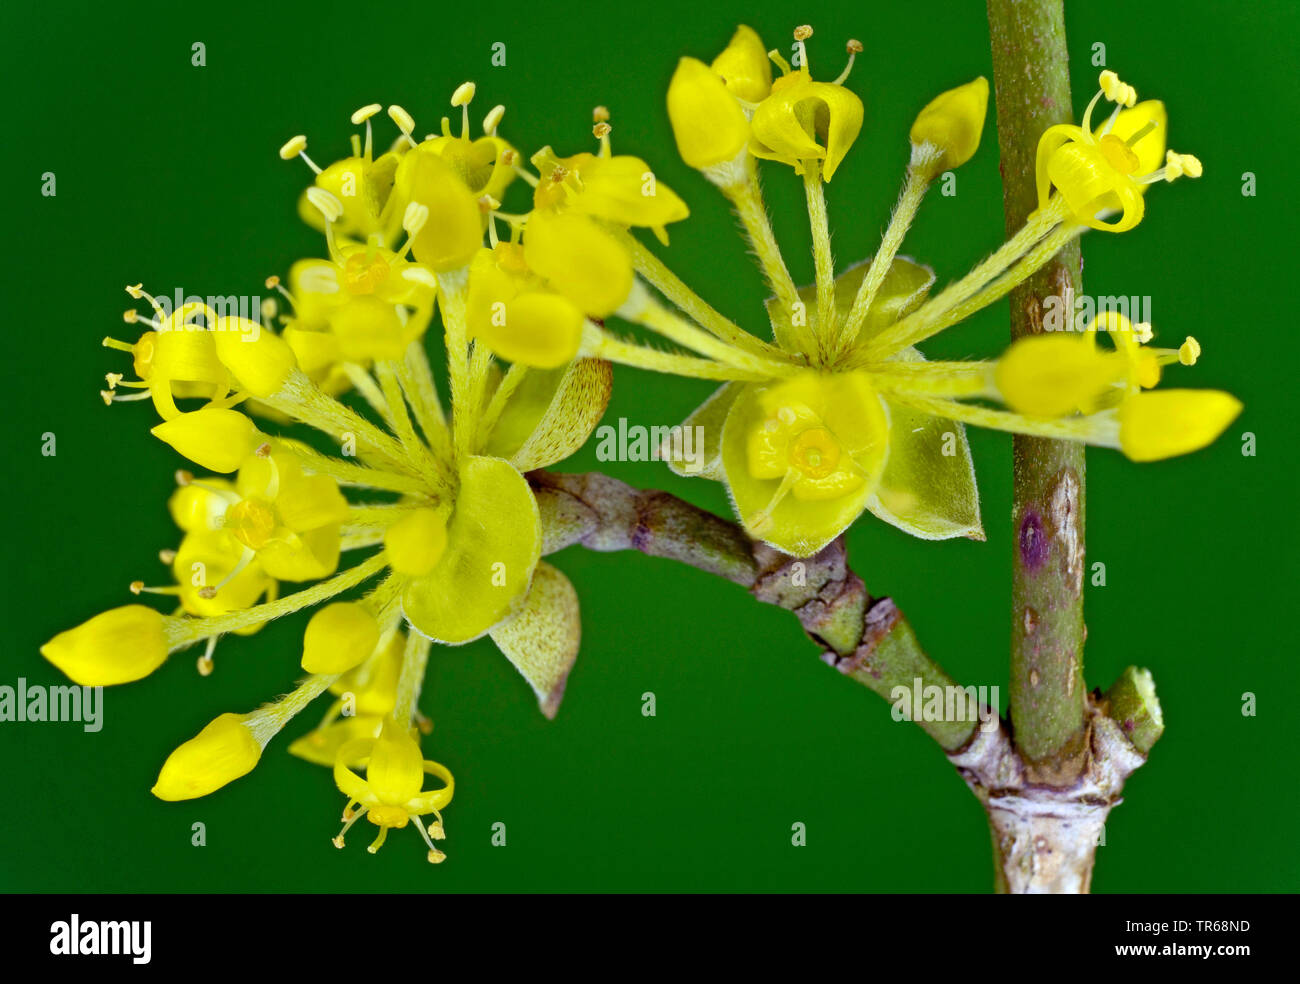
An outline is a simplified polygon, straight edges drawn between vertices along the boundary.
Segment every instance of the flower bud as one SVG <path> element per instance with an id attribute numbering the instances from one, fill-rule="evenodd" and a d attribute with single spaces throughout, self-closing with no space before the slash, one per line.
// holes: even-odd
<path id="1" fill-rule="evenodd" d="M 1212 443 L 1240 413 L 1243 404 L 1232 395 L 1223 391 L 1170 389 L 1135 394 L 1122 403 L 1118 410 L 1120 449 L 1133 461 L 1158 460 L 1196 451 Z"/>
<path id="2" fill-rule="evenodd" d="M 928 144 L 942 151 L 940 159 L 932 165 L 936 172 L 955 168 L 967 162 L 975 153 L 979 146 L 988 103 L 988 80 L 982 76 L 970 82 L 942 93 L 928 104 L 917 117 L 910 131 L 910 140 L 915 148 Z"/>
<path id="3" fill-rule="evenodd" d="M 236 410 L 217 408 L 202 408 L 163 422 L 151 429 L 151 433 L 189 459 L 205 468 L 222 473 L 234 472 L 265 439 L 248 417 Z"/>
<path id="4" fill-rule="evenodd" d="M 353 602 L 337 602 L 324 607 L 313 615 L 304 633 L 303 669 L 314 674 L 341 674 L 357 666 L 371 655 L 379 644 L 380 630 L 375 617 L 361 605 Z"/>
<path id="5" fill-rule="evenodd" d="M 746 25 L 740 25 L 728 45 L 712 62 L 711 68 L 724 82 L 726 88 L 737 98 L 750 103 L 757 103 L 767 97 L 771 90 L 771 63 L 766 49 L 757 33 Z"/>
<path id="6" fill-rule="evenodd" d="M 447 546 L 447 529 L 445 520 L 436 509 L 420 508 L 412 511 L 392 525 L 387 532 L 384 540 L 390 566 L 399 573 L 414 576 L 426 574 L 436 566 Z"/>
<path id="7" fill-rule="evenodd" d="M 106 686 L 129 682 L 148 676 L 167 659 L 169 648 L 166 637 L 164 615 L 144 605 L 133 604 L 112 609 L 96 616 L 79 626 L 61 633 L 41 647 L 41 654 L 75 682 L 84 686 Z"/>
<path id="8" fill-rule="evenodd" d="M 749 136 L 749 123 L 740 105 L 719 76 L 702 62 L 692 58 L 681 58 L 670 83 L 667 98 L 668 113 L 680 155 L 686 164 L 699 170 L 734 159 L 746 146 Z"/>
<path id="9" fill-rule="evenodd" d="M 213 720 L 196 736 L 174 750 L 164 764 L 152 792 L 158 798 L 167 801 L 187 800 L 206 795 L 251 771 L 258 763 L 263 749 L 245 723 L 246 716 L 226 712 Z"/>

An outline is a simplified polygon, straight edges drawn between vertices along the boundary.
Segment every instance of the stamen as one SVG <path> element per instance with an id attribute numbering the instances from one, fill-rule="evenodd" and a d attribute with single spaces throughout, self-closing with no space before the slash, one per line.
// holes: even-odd
<path id="1" fill-rule="evenodd" d="M 846 44 L 846 50 L 849 56 L 846 64 L 840 75 L 836 78 L 832 84 L 837 85 L 842 85 L 847 79 L 854 65 L 856 54 L 860 53 L 864 50 L 861 42 L 855 39 L 850 39 Z"/>
<path id="2" fill-rule="evenodd" d="M 296 305 L 292 294 L 282 285 L 280 276 L 273 275 L 265 279 L 265 284 L 266 288 L 275 290 L 285 298 L 289 302 L 290 306 L 296 308 Z"/>
<path id="3" fill-rule="evenodd" d="M 147 292 L 142 289 L 142 284 L 136 284 L 134 285 L 129 285 L 125 288 L 128 295 L 135 299 L 146 299 L 160 321 L 166 318 L 166 314 L 157 299 Z"/>
<path id="4" fill-rule="evenodd" d="M 497 135 L 497 130 L 501 122 L 505 112 L 505 106 L 500 104 L 493 107 L 484 119 L 482 126 L 484 133 L 493 136 Z"/>
<path id="5" fill-rule="evenodd" d="M 137 580 L 130 583 L 129 589 L 132 594 L 137 596 L 143 593 L 176 596 L 180 594 L 180 587 L 175 585 L 169 586 L 146 586 L 142 580 Z"/>
<path id="6" fill-rule="evenodd" d="M 127 395 L 117 394 L 110 390 L 101 390 L 100 395 L 106 405 L 110 405 L 115 402 L 131 402 L 138 401 L 150 398 L 152 394 L 150 390 L 142 390 L 136 393 Z"/>
<path id="7" fill-rule="evenodd" d="M 128 343 L 115 339 L 110 336 L 105 336 L 101 342 L 101 346 L 129 353 L 134 353 L 134 346 Z"/>
<path id="8" fill-rule="evenodd" d="M 1103 93 L 1108 100 L 1126 108 L 1131 108 L 1136 103 L 1137 95 L 1135 88 L 1124 83 L 1113 70 L 1103 70 L 1099 76 L 1099 84 Z"/>
<path id="9" fill-rule="evenodd" d="M 380 825 L 378 834 L 376 838 L 367 848 L 368 853 L 375 855 L 385 842 L 388 833 L 389 827 Z"/>
<path id="10" fill-rule="evenodd" d="M 341 849 L 345 847 L 344 837 L 350 828 L 367 812 L 367 808 L 363 807 L 357 813 L 346 819 L 343 827 L 338 834 L 331 840 L 335 847 Z"/>
<path id="11" fill-rule="evenodd" d="M 372 159 L 372 129 L 371 118 L 382 109 L 382 105 L 377 103 L 364 106 L 354 112 L 351 116 L 352 125 L 358 125 L 363 122 L 365 123 L 364 158 L 368 161 Z"/>
<path id="12" fill-rule="evenodd" d="M 279 151 L 279 156 L 284 160 L 289 160 L 296 156 L 301 158 L 316 175 L 322 174 L 321 168 L 315 164 L 306 153 L 307 141 L 305 135 L 296 135 L 282 145 Z"/>
<path id="13" fill-rule="evenodd" d="M 800 25 L 794 29 L 793 36 L 798 57 L 798 67 L 805 72 L 811 72 L 804 42 L 814 34 L 811 25 Z"/>
<path id="14" fill-rule="evenodd" d="M 213 653 L 219 637 L 214 635 L 209 638 L 205 653 L 196 660 L 196 666 L 197 670 L 201 676 L 206 677 L 210 676 L 214 669 Z"/>
<path id="15" fill-rule="evenodd" d="M 462 126 L 461 139 L 468 139 L 470 130 L 468 108 L 476 93 L 476 84 L 468 81 L 459 86 L 452 95 L 451 104 L 454 108 L 459 106 L 462 110 Z"/>
<path id="16" fill-rule="evenodd" d="M 390 105 L 387 111 L 389 116 L 397 126 L 412 147 L 418 146 L 412 135 L 415 126 L 415 121 L 405 109 L 398 105 Z"/>

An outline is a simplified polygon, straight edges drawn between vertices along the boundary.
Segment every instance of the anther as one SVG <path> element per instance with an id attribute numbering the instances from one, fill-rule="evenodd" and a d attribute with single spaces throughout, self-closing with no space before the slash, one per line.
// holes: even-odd
<path id="1" fill-rule="evenodd" d="M 592 114 L 594 123 L 601 123 L 608 122 L 610 118 L 610 111 L 603 105 L 599 105 L 593 108 Z"/>
<path id="2" fill-rule="evenodd" d="M 485 117 L 482 126 L 484 132 L 491 135 L 495 135 L 496 131 L 500 124 L 505 114 L 505 106 L 500 104 L 493 107 Z"/>
<path id="3" fill-rule="evenodd" d="M 1188 336 L 1178 351 L 1178 357 L 1181 364 L 1187 366 L 1195 365 L 1202 351 L 1200 344 L 1194 337 Z"/>
<path id="4" fill-rule="evenodd" d="M 800 25 L 795 28 L 793 32 L 793 37 L 795 41 L 804 41 L 813 36 L 813 28 L 809 25 Z"/>
<path id="5" fill-rule="evenodd" d="M 367 121 L 377 113 L 383 109 L 382 104 L 375 103 L 364 106 L 352 113 L 350 118 L 353 125 L 358 125 Z"/>
<path id="6" fill-rule="evenodd" d="M 473 99 L 476 93 L 476 87 L 475 83 L 471 81 L 467 81 L 459 86 L 454 92 L 451 99 L 451 103 L 452 107 L 460 107 L 468 105 Z"/>

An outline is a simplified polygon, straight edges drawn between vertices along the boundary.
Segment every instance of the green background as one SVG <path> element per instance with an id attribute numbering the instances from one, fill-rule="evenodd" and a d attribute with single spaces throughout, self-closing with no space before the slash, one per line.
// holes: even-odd
<path id="1" fill-rule="evenodd" d="M 102 406 L 101 375 L 126 363 L 98 341 L 121 326 L 125 283 L 203 294 L 261 293 L 262 278 L 323 247 L 293 213 L 307 171 L 275 157 L 281 141 L 301 131 L 321 163 L 346 153 L 349 112 L 365 102 L 400 103 L 431 131 L 458 82 L 477 80 L 476 120 L 496 101 L 508 105 L 504 133 L 523 149 L 588 150 L 591 106 L 611 107 L 616 151 L 644 156 L 694 212 L 673 230 L 667 261 L 718 308 L 761 333 L 763 289 L 719 195 L 677 159 L 664 108 L 665 87 L 679 55 L 711 58 L 742 19 L 778 45 L 795 23 L 812 22 L 811 65 L 824 78 L 838 73 L 847 36 L 865 42 L 851 81 L 867 105 L 865 130 L 828 192 L 840 265 L 873 253 L 900 184 L 911 117 L 937 92 L 991 69 L 982 3 L 441 4 L 6 5 L 0 20 L 6 88 L 6 279 L 4 684 L 63 682 L 36 650 L 49 636 L 129 598 L 127 583 L 165 577 L 155 552 L 176 543 L 164 506 L 179 459 L 146 431 L 156 420 L 148 405 Z M 86 735 L 77 724 L 1 724 L 0 889 L 37 891 L 379 891 L 754 890 L 985 891 L 991 883 L 988 837 L 979 807 L 931 741 L 868 692 L 825 668 L 789 613 L 757 604 L 738 588 L 664 560 L 570 549 L 556 558 L 583 598 L 585 643 L 557 721 L 543 720 L 524 681 L 488 642 L 435 651 L 421 706 L 438 724 L 425 750 L 455 771 L 458 797 L 447 812 L 449 862 L 434 870 L 410 829 L 370 857 L 360 830 L 343 853 L 330 846 L 342 801 L 325 770 L 287 756 L 282 736 L 251 775 L 199 802 L 162 804 L 147 793 L 166 754 L 220 711 L 252 709 L 297 677 L 302 616 L 218 646 L 216 674 L 200 679 L 187 652 L 145 681 L 106 692 L 103 732 Z M 1167 345 L 1194 333 L 1205 349 L 1196 370 L 1170 370 L 1173 384 L 1225 388 L 1243 397 L 1247 410 L 1214 447 L 1185 459 L 1140 467 L 1109 451 L 1088 455 L 1088 560 L 1106 563 L 1107 586 L 1088 588 L 1088 685 L 1106 686 L 1131 662 L 1154 670 L 1169 729 L 1111 818 L 1093 884 L 1096 891 L 1292 891 L 1298 887 L 1296 742 L 1294 323 L 1288 299 L 1293 258 L 1297 6 L 1188 0 L 1177 5 L 1077 2 L 1067 12 L 1077 113 L 1095 86 L 1094 41 L 1125 80 L 1169 105 L 1172 146 L 1201 156 L 1206 177 L 1153 190 L 1145 223 L 1125 236 L 1088 235 L 1084 289 L 1094 294 L 1151 294 L 1156 331 Z M 851 558 L 873 592 L 897 599 L 934 657 L 966 684 L 1007 688 L 1010 438 L 972 432 L 989 542 L 921 543 L 866 516 L 850 534 Z M 931 196 L 904 249 L 952 279 L 1001 242 L 1002 217 L 993 119 L 979 155 L 959 172 L 956 197 Z M 620 369 L 607 420 L 672 425 L 697 405 L 711 386 Z M 797 280 L 811 280 L 801 186 L 789 170 L 767 171 L 768 203 Z M 991 357 L 1006 342 L 1005 303 L 929 344 L 931 357 Z M 608 471 L 725 513 L 722 487 L 673 477 L 658 463 L 620 463 Z M 286 738 L 310 729 L 322 704 L 292 723 Z M 40 196 L 42 172 L 57 173 L 57 198 Z M 807 847 L 791 846 L 792 823 L 807 824 Z M 563 467 L 597 468 L 591 447 Z M 206 824 L 207 847 L 190 846 L 193 822 Z M 495 41 L 507 44 L 507 66 L 489 65 Z M 496 821 L 507 823 L 507 847 L 489 844 Z M 191 66 L 192 42 L 205 43 L 207 67 Z M 40 455 L 43 433 L 57 434 L 57 456 Z M 645 691 L 657 694 L 657 717 L 640 714 Z M 1258 196 L 1241 195 L 1245 171 L 1257 174 Z M 1257 435 L 1258 456 L 1240 454 L 1245 431 Z M 1258 715 L 1242 716 L 1243 693 L 1257 694 Z"/>

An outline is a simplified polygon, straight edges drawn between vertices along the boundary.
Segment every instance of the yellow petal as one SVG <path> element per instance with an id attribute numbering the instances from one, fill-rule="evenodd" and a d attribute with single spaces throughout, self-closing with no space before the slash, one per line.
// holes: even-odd
<path id="1" fill-rule="evenodd" d="M 315 729 L 291 743 L 288 749 L 289 753 L 314 764 L 332 767 L 337 759 L 339 750 L 349 743 L 361 740 L 378 738 L 384 719 L 378 715 L 359 715 L 354 717 L 344 717 L 326 726 Z M 360 760 L 354 758 L 345 763 L 348 767 L 360 768 Z"/>
<path id="2" fill-rule="evenodd" d="M 753 117 L 750 150 L 756 156 L 793 165 L 798 173 L 803 173 L 803 161 L 822 160 L 822 177 L 829 182 L 860 131 L 863 119 L 863 104 L 857 95 L 841 85 L 811 81 L 802 71 L 788 83 L 775 85 L 772 93 L 759 105 Z"/>
<path id="3" fill-rule="evenodd" d="M 577 593 L 565 575 L 545 562 L 538 562 L 528 597 L 518 615 L 491 629 L 491 638 L 527 680 L 537 696 L 540 708 L 546 717 L 553 718 L 558 710 L 568 677 L 578 653 L 581 629 Z"/>
<path id="4" fill-rule="evenodd" d="M 633 279 L 632 260 L 625 247 L 588 217 L 570 212 L 535 210 L 530 216 L 525 231 L 524 248 L 527 265 L 590 316 L 600 318 L 612 313 L 623 304 L 631 290 Z"/>
<path id="5" fill-rule="evenodd" d="M 693 168 L 702 169 L 734 159 L 745 147 L 749 138 L 749 122 L 739 104 L 720 76 L 699 60 L 692 58 L 682 58 L 670 82 L 667 97 L 668 113 L 679 153 L 685 163 Z"/>
<path id="6" fill-rule="evenodd" d="M 507 459 L 520 473 L 549 467 L 576 452 L 586 441 L 604 413 L 612 391 L 612 372 L 609 363 L 595 359 L 580 359 L 560 370 L 530 371 L 509 399 L 487 442 L 487 454 Z"/>
<path id="7" fill-rule="evenodd" d="M 462 466 L 458 492 L 448 526 L 447 548 L 430 574 L 413 579 L 403 593 L 403 610 L 415 629 L 435 641 L 458 645 L 476 639 L 519 609 L 540 556 L 541 540 L 540 518 L 535 498 L 523 476 L 505 460 L 488 457 L 470 457 Z"/>
<path id="8" fill-rule="evenodd" d="M 723 79 L 727 89 L 736 97 L 750 103 L 758 103 L 770 94 L 772 80 L 771 73 L 772 65 L 759 35 L 751 27 L 740 25 L 728 45 L 714 60 L 711 65 L 712 70 Z"/>
<path id="9" fill-rule="evenodd" d="M 939 171 L 955 168 L 965 163 L 975 154 L 979 146 L 988 103 L 988 80 L 984 76 L 940 94 L 923 109 L 914 122 L 910 132 L 911 143 L 916 146 L 928 144 L 941 150 L 944 154 L 934 167 Z"/>
<path id="10" fill-rule="evenodd" d="M 210 470 L 222 473 L 235 472 L 265 439 L 250 419 L 239 411 L 217 408 L 205 408 L 176 416 L 152 428 L 151 433 L 171 446 L 185 457 Z"/>
<path id="11" fill-rule="evenodd" d="M 165 632 L 164 616 L 152 608 L 132 604 L 103 612 L 77 627 L 60 633 L 40 648 L 41 654 L 76 683 L 85 686 L 107 686 L 134 681 L 149 675 L 166 660 L 169 648 Z"/>
<path id="12" fill-rule="evenodd" d="M 336 524 L 298 533 L 290 533 L 282 539 L 273 540 L 257 551 L 258 561 L 269 576 L 286 581 L 306 581 L 328 576 L 337 569 L 340 548 L 340 527 Z"/>
<path id="13" fill-rule="evenodd" d="M 385 804 L 401 805 L 419 792 L 423 782 L 423 760 L 419 746 L 408 729 L 400 725 L 391 717 L 386 718 L 372 750 L 366 769 L 366 780 L 374 794 Z"/>
<path id="14" fill-rule="evenodd" d="M 404 169 L 409 164 L 409 200 L 428 207 L 430 217 L 414 240 L 413 251 L 416 258 L 438 272 L 458 269 L 467 265 L 482 245 L 485 220 L 477 199 L 451 166 L 434 154 L 415 152 L 406 155 L 403 164 Z"/>
<path id="15" fill-rule="evenodd" d="M 245 715 L 226 713 L 213 720 L 197 735 L 174 750 L 164 764 L 152 792 L 158 798 L 167 801 L 187 800 L 206 795 L 253 770 L 260 758 L 263 749 L 244 723 Z"/>
<path id="16" fill-rule="evenodd" d="M 222 495 L 216 490 L 233 492 L 234 486 L 228 481 L 212 477 L 204 477 L 203 487 L 191 484 L 178 487 L 168 500 L 168 509 L 177 526 L 187 532 L 206 532 L 222 528 L 225 511 L 232 499 Z"/>
<path id="17" fill-rule="evenodd" d="M 642 159 L 626 155 L 617 155 L 606 158 L 584 153 L 570 159 L 572 165 L 579 173 L 583 189 L 570 202 L 568 210 L 624 226 L 659 227 L 688 218 L 689 210 L 682 199 L 658 180 L 649 165 Z"/>
<path id="18" fill-rule="evenodd" d="M 279 390 L 296 366 L 296 358 L 292 349 L 286 341 L 256 322 L 237 317 L 220 317 L 215 331 L 217 356 L 239 382 L 240 388 L 256 397 L 269 397 Z"/>
<path id="19" fill-rule="evenodd" d="M 339 674 L 349 671 L 367 659 L 375 650 L 379 642 L 380 628 L 374 616 L 362 605 L 352 602 L 337 602 L 328 605 L 316 612 L 310 620 L 304 634 L 304 645 L 301 665 L 305 671 L 315 674 Z"/>
<path id="20" fill-rule="evenodd" d="M 1236 419 L 1244 405 L 1235 397 L 1223 391 L 1171 389 L 1135 394 L 1121 404 L 1118 411 L 1120 447 L 1129 458 L 1136 461 L 1152 461 L 1189 453 L 1208 446 Z"/>

